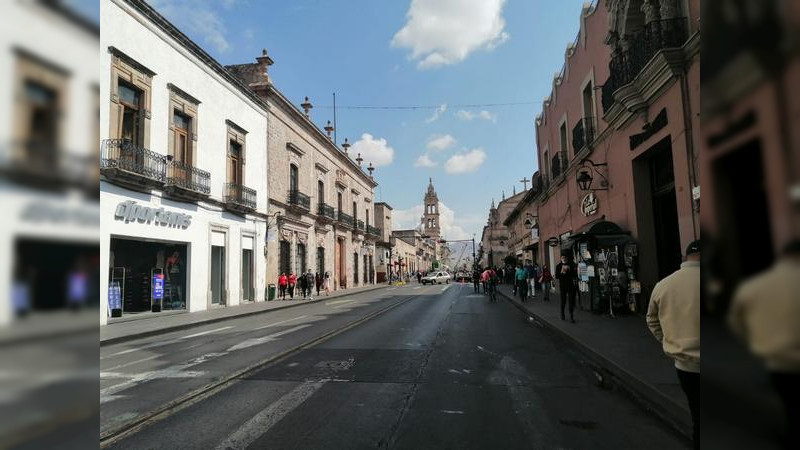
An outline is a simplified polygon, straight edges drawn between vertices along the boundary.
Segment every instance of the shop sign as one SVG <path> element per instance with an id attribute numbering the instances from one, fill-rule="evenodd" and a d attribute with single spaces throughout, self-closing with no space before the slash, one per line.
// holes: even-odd
<path id="1" fill-rule="evenodd" d="M 559 239 L 560 238 L 552 237 L 547 240 L 548 245 L 552 247 L 557 247 L 559 244 L 560 243 Z"/>
<path id="2" fill-rule="evenodd" d="M 28 203 L 20 214 L 20 220 L 29 222 L 38 223 L 48 222 L 54 224 L 72 224 L 89 227 L 98 227 L 100 223 L 99 209 L 85 208 L 76 208 L 64 207 L 50 202 L 40 201 Z"/>
<path id="3" fill-rule="evenodd" d="M 586 263 L 581 261 L 578 265 L 578 272 L 580 280 L 585 282 L 589 280 L 588 271 L 588 267 Z"/>
<path id="4" fill-rule="evenodd" d="M 538 242 L 539 238 L 539 228 L 537 227 L 535 227 L 531 229 L 531 238 L 533 242 L 534 243 Z"/>
<path id="5" fill-rule="evenodd" d="M 162 300 L 164 296 L 164 274 L 153 274 L 153 285 L 152 296 L 154 300 Z"/>
<path id="6" fill-rule="evenodd" d="M 596 213 L 598 208 L 598 200 L 594 192 L 590 192 L 584 196 L 581 202 L 581 211 L 584 216 L 588 216 L 592 215 Z"/>
<path id="7" fill-rule="evenodd" d="M 141 223 L 153 223 L 164 226 L 186 228 L 191 224 L 191 215 L 175 212 L 168 211 L 163 208 L 155 208 L 139 205 L 134 201 L 127 200 L 118 204 L 115 211 L 115 219 L 123 220 L 127 223 L 137 221 Z"/>
<path id="8" fill-rule="evenodd" d="M 119 282 L 114 281 L 109 284 L 108 299 L 109 307 L 109 311 L 119 310 L 122 308 L 121 303 L 121 291 L 120 287 Z"/>

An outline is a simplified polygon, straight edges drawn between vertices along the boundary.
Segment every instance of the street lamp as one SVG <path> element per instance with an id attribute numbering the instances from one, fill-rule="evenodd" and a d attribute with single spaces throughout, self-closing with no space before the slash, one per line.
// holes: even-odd
<path id="1" fill-rule="evenodd" d="M 582 191 L 595 190 L 608 190 L 609 183 L 605 175 L 603 175 L 596 167 L 607 167 L 607 163 L 595 163 L 591 160 L 587 158 L 581 159 L 581 167 L 577 176 L 576 177 L 576 181 L 579 187 Z M 593 180 L 592 171 L 598 174 L 602 179 L 599 188 L 592 188 L 592 184 Z"/>

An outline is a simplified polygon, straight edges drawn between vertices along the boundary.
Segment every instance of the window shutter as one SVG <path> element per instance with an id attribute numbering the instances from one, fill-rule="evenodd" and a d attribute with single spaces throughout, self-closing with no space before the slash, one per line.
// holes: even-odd
<path id="1" fill-rule="evenodd" d="M 118 103 L 112 104 L 111 111 L 112 112 L 111 123 L 113 128 L 112 133 L 112 138 L 116 138 L 118 139 L 122 137 L 122 127 L 124 111 L 124 106 Z"/>

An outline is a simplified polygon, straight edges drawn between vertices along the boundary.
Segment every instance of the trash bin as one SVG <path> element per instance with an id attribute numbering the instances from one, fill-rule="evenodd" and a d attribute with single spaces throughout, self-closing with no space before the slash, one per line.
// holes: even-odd
<path id="1" fill-rule="evenodd" d="M 276 285 L 274 284 L 268 284 L 268 295 L 267 297 L 268 301 L 273 301 L 276 297 Z"/>

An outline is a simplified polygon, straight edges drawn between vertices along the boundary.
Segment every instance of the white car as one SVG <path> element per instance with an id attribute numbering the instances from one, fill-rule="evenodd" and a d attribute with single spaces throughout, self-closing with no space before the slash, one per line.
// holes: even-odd
<path id="1" fill-rule="evenodd" d="M 436 272 L 432 272 L 428 274 L 421 279 L 422 284 L 440 284 L 442 283 L 449 284 L 451 277 L 447 272 L 441 271 Z"/>

